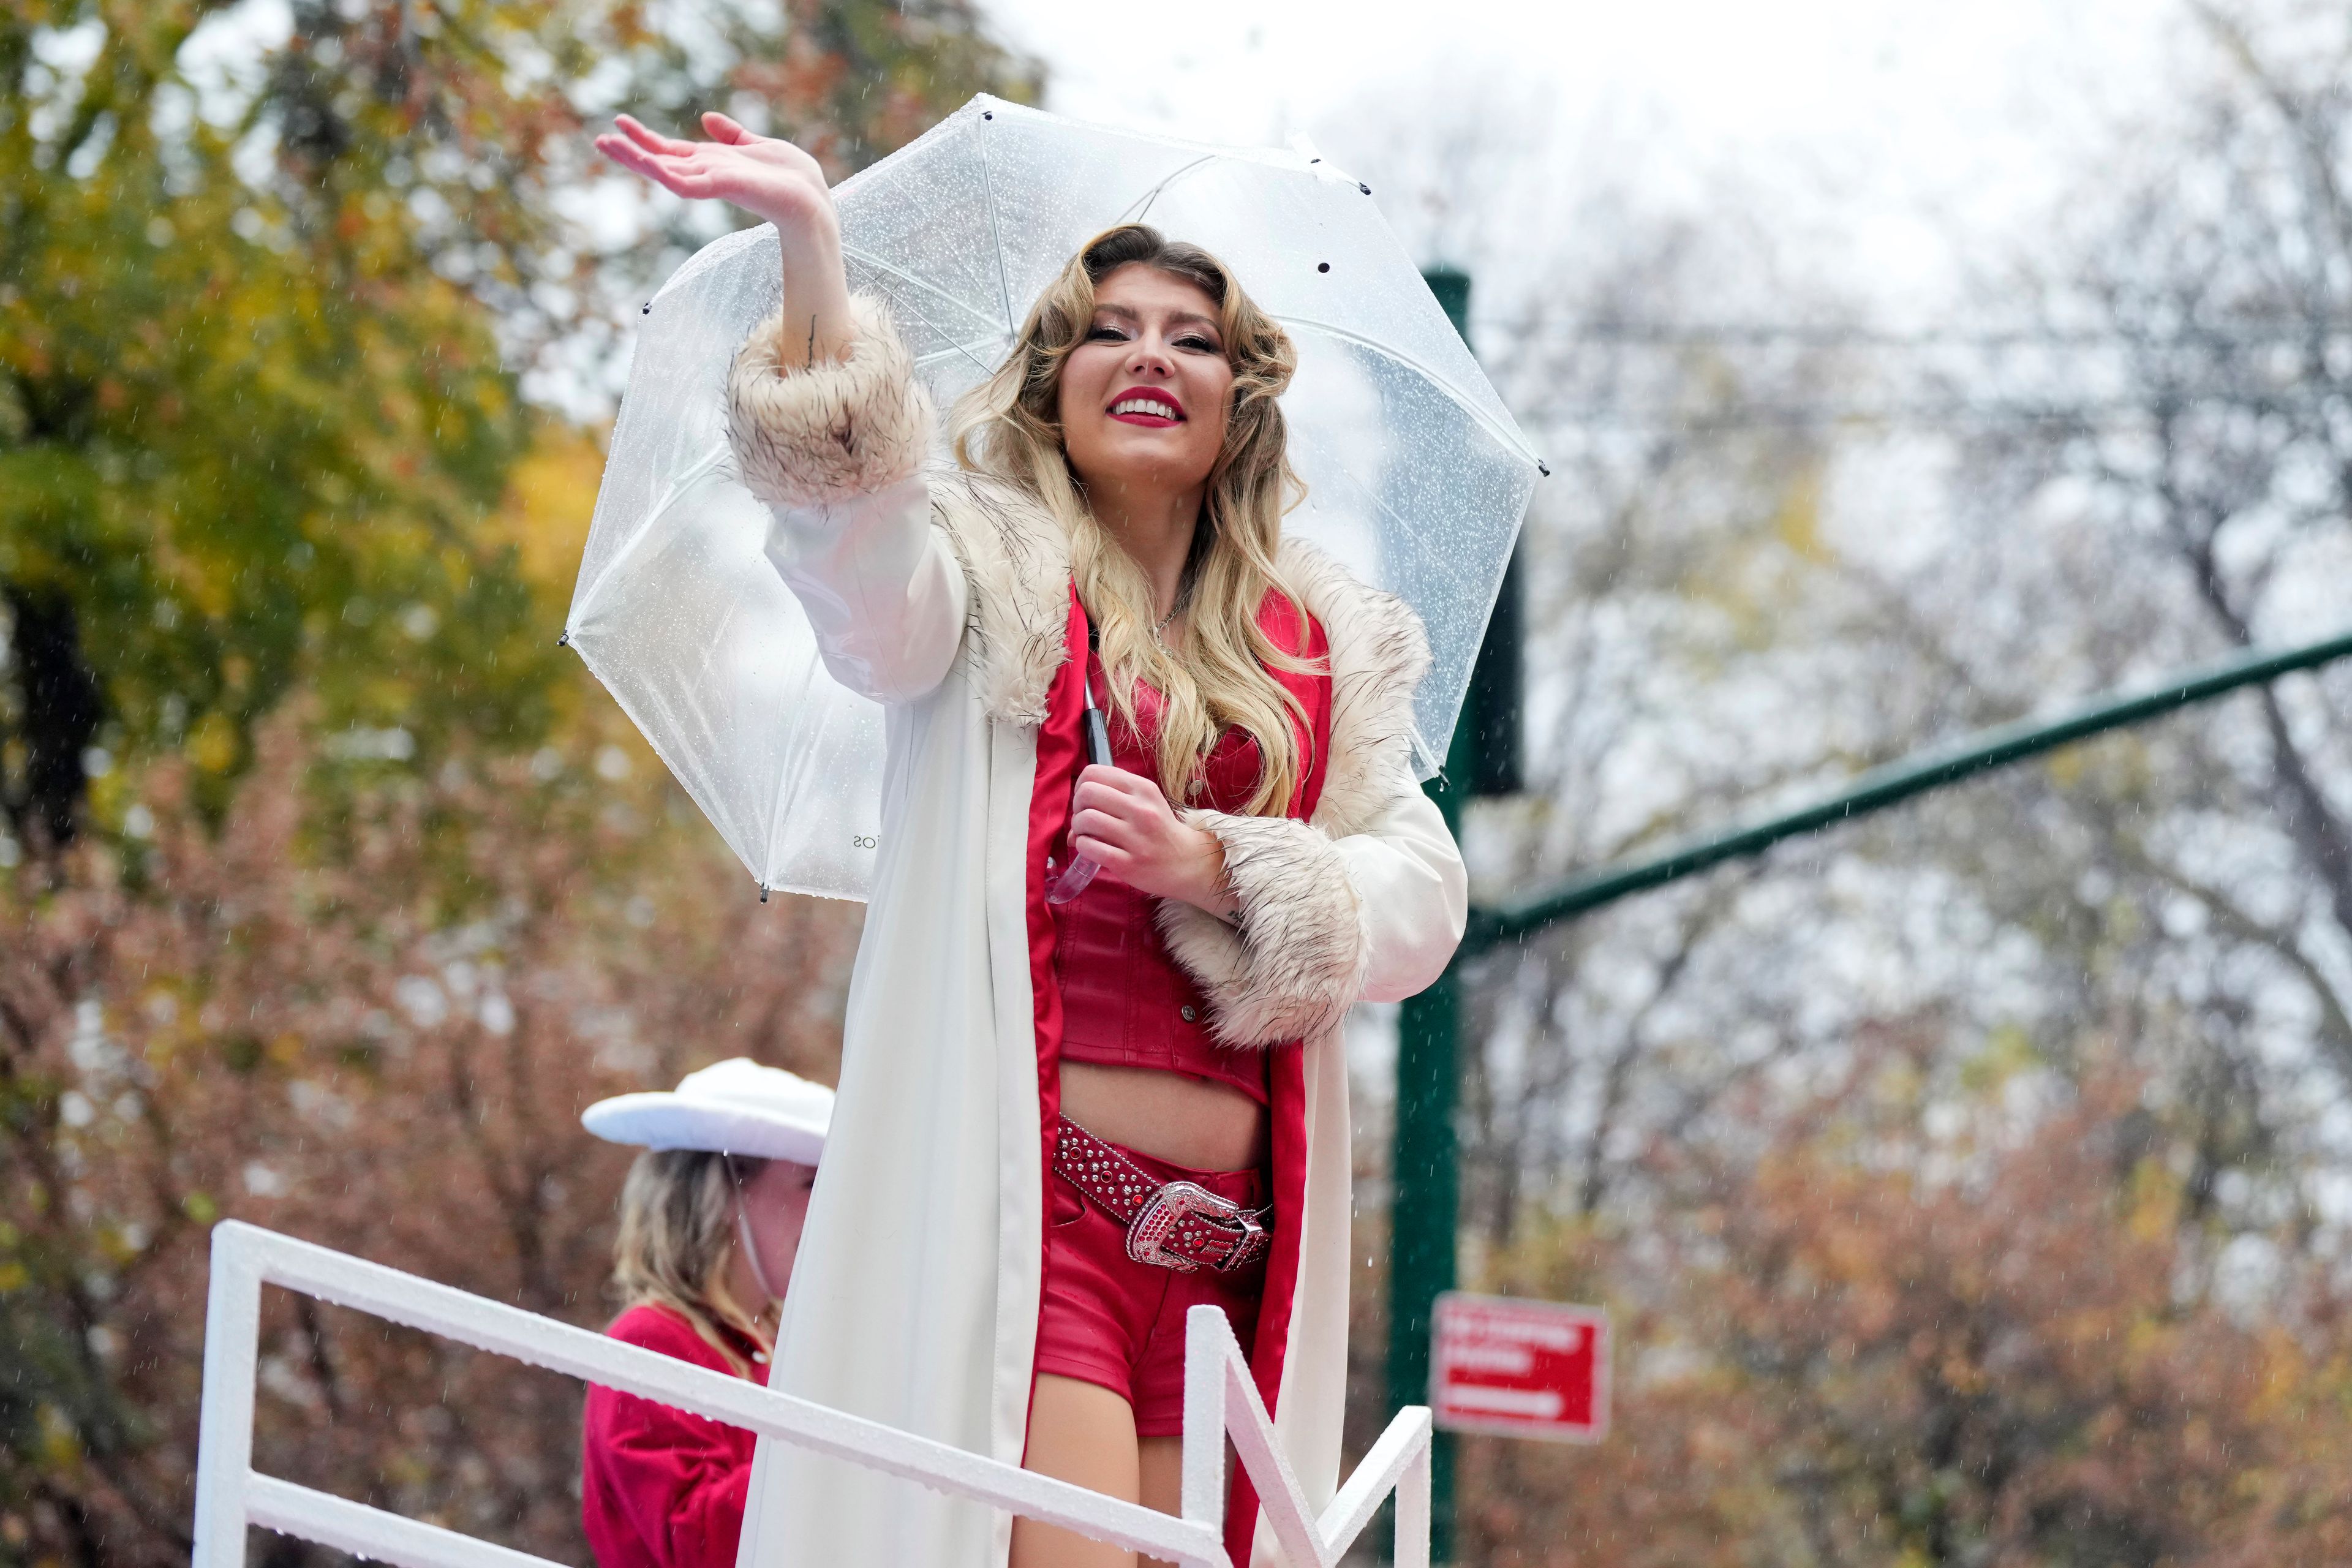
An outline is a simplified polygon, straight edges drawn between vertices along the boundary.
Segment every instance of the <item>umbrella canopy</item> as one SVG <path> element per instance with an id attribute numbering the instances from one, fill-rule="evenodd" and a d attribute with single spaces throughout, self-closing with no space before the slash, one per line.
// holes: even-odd
<path id="1" fill-rule="evenodd" d="M 1516 533 L 1541 465 L 1362 185 L 1307 151 L 1223 149 L 1084 124 L 983 96 L 835 190 L 851 288 L 884 296 L 942 410 L 1002 363 L 1031 303 L 1088 237 L 1121 221 L 1144 221 L 1215 253 L 1297 342 L 1300 366 L 1283 404 L 1307 500 L 1284 524 L 1412 605 L 1427 626 L 1435 659 L 1415 699 L 1423 775 L 1452 731 Z M 884 731 L 879 709 L 835 685 L 823 668 L 808 621 L 761 552 L 768 517 L 735 472 L 727 437 L 727 375 L 736 351 L 781 297 L 776 233 L 761 225 L 718 240 L 689 259 L 647 306 L 565 634 L 765 889 L 864 898 L 877 830 Z"/>

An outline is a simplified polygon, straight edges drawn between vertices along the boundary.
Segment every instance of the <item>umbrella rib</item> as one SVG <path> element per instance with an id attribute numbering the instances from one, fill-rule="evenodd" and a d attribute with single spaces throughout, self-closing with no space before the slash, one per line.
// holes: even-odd
<path id="1" fill-rule="evenodd" d="M 1178 168 L 1150 189 L 1120 216 L 1120 223 L 1142 223 L 1160 195 L 1172 184 L 1185 175 L 1226 155 L 1221 153 L 1211 153 Z"/>
<path id="2" fill-rule="evenodd" d="M 1000 295 L 1006 335 L 1017 341 L 1018 332 L 1010 304 L 1009 286 L 992 183 L 992 173 L 987 149 L 985 126 L 989 121 L 983 116 L 982 127 L 975 131 L 982 170 L 984 195 L 1000 284 Z"/>
<path id="3" fill-rule="evenodd" d="M 1355 477 L 1327 446 L 1301 426 L 1294 432 L 1305 444 L 1332 458 L 1342 476 L 1349 479 L 1379 511 L 1392 521 L 1399 536 L 1408 539 L 1414 537 L 1411 521 L 1370 486 Z"/>
<path id="4" fill-rule="evenodd" d="M 983 311 L 957 298 L 936 285 L 864 251 L 845 245 L 844 256 L 895 278 L 941 300 L 992 327 L 994 323 Z"/>
<path id="5" fill-rule="evenodd" d="M 722 441 L 674 479 L 660 501 L 652 508 L 634 533 L 614 552 L 585 594 L 574 597 L 573 619 L 594 605 L 605 583 L 624 561 L 630 556 L 666 513 L 680 499 L 688 486 L 727 458 L 730 448 Z"/>
<path id="6" fill-rule="evenodd" d="M 1348 471 L 1344 464 L 1336 464 L 1336 456 L 1328 447 L 1301 426 L 1294 428 L 1293 434 L 1328 458 L 1332 458 L 1340 473 L 1350 481 L 1376 510 L 1390 521 L 1397 536 L 1408 542 L 1416 538 L 1410 521 L 1375 489 Z M 1417 717 L 1411 724 L 1411 735 L 1413 745 L 1424 760 L 1432 762 L 1431 772 L 1422 777 L 1433 776 L 1443 766 L 1434 751 L 1423 736 Z"/>
<path id="7" fill-rule="evenodd" d="M 918 369 L 924 369 L 955 353 L 961 353 L 985 374 L 991 373 L 995 367 L 974 353 L 971 344 L 959 342 L 917 357 L 915 363 Z M 1001 340 L 1001 334 L 992 334 L 985 342 L 991 345 Z"/>
<path id="8" fill-rule="evenodd" d="M 762 866 L 759 873 L 763 888 L 782 869 L 780 843 L 787 814 L 798 800 L 814 749 L 810 747 L 801 760 L 801 768 L 780 767 L 774 795 L 770 805 L 763 828 Z M 811 660 L 803 671 L 795 700 L 788 708 L 796 714 L 807 712 L 809 695 L 815 683 L 820 667 L 816 660 Z"/>
<path id="9" fill-rule="evenodd" d="M 1276 314 L 1275 319 L 1282 323 L 1314 331 L 1371 351 L 1422 375 L 1507 446 L 1531 464 L 1539 464 L 1538 458 L 1515 426 L 1498 421 L 1494 415 L 1463 395 L 1447 378 L 1412 356 L 1373 338 L 1334 324 L 1302 316 Z"/>

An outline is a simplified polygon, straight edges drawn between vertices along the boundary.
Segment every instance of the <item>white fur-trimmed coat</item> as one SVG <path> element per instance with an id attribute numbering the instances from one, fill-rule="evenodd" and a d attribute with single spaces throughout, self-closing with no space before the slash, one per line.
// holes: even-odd
<path id="1" fill-rule="evenodd" d="M 769 555 L 806 609 L 834 677 L 885 704 L 887 741 L 881 845 L 847 1007 L 839 1096 L 780 1335 L 772 1386 L 1012 1463 L 1023 1458 L 1034 1346 L 1045 1203 L 1025 889 L 1035 742 L 1050 679 L 1064 661 L 1070 570 L 1061 526 L 1018 489 L 972 475 L 923 470 L 932 415 L 903 347 L 875 303 L 858 300 L 856 339 L 844 361 L 782 374 L 775 321 L 753 333 L 730 381 L 733 445 L 747 484 L 772 508 Z M 1217 1035 L 1232 1045 L 1304 1039 L 1307 1153 L 1299 1270 L 1276 1413 L 1283 1447 L 1312 1504 L 1326 1504 L 1337 1486 L 1348 1319 L 1351 1149 L 1339 1023 L 1353 1002 L 1409 996 L 1440 974 L 1464 931 L 1467 887 L 1458 851 L 1410 769 L 1411 698 L 1429 655 L 1412 613 L 1306 545 L 1289 542 L 1279 565 L 1329 642 L 1334 684 L 1330 756 L 1312 821 L 1186 813 L 1221 839 L 1241 912 L 1232 926 L 1181 903 L 1162 904 L 1162 932 L 1213 1004 Z M 740 1568 L 1003 1568 L 1010 1521 L 888 1478 L 762 1442 L 755 1465 Z M 1280 1562 L 1262 1527 L 1255 1561 Z"/>

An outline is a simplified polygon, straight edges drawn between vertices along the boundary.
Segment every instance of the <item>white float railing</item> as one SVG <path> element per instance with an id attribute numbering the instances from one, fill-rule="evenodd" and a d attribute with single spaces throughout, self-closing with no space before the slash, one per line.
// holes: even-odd
<path id="1" fill-rule="evenodd" d="M 261 1287 L 269 1284 L 722 1422 L 780 1441 L 1192 1568 L 1234 1568 L 1223 1548 L 1226 1436 L 1230 1436 L 1290 1568 L 1334 1568 L 1391 1491 L 1396 1492 L 1396 1568 L 1428 1568 L 1431 1415 L 1424 1406 L 1402 1411 L 1318 1520 L 1310 1514 L 1223 1314 L 1196 1306 L 1188 1318 L 1181 1514 L 1172 1516 L 713 1372 L 566 1323 L 233 1220 L 215 1227 L 206 1323 L 193 1568 L 241 1568 L 249 1524 L 401 1568 L 558 1568 L 545 1560 L 254 1471 L 251 1462 Z"/>

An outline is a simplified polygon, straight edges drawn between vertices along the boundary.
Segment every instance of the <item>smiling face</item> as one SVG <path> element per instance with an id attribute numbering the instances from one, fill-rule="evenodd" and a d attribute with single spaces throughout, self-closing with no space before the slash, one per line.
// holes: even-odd
<path id="1" fill-rule="evenodd" d="M 1197 285 L 1139 262 L 1118 268 L 1097 284 L 1094 318 L 1063 363 L 1058 396 L 1058 416 L 1069 466 L 1091 492 L 1181 493 L 1203 487 L 1223 448 L 1234 383 L 1216 302 Z"/>

